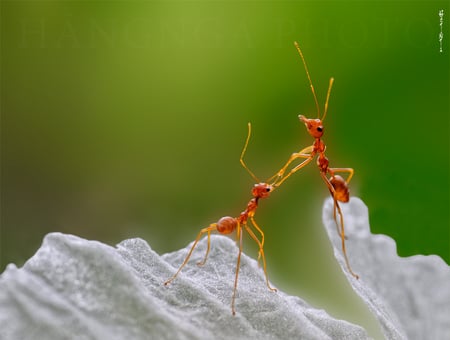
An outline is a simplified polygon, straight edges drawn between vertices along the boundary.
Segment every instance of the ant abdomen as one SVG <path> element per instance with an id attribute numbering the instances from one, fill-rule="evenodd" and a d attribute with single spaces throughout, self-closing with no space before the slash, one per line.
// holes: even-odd
<path id="1" fill-rule="evenodd" d="M 237 221 L 235 218 L 228 216 L 224 217 L 222 217 L 217 223 L 217 231 L 222 234 L 227 234 L 231 233 L 236 229 L 237 225 Z"/>
<path id="2" fill-rule="evenodd" d="M 349 189 L 347 183 L 342 177 L 338 175 L 334 175 L 334 176 L 330 178 L 330 182 L 332 185 L 335 191 L 335 196 L 334 196 L 338 201 L 343 202 L 345 203 L 349 201 L 349 197 L 350 197 L 349 193 Z"/>

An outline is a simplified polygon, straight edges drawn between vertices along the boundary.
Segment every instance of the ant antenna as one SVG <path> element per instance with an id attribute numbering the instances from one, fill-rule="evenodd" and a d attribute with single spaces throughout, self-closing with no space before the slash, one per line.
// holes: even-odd
<path id="1" fill-rule="evenodd" d="M 318 119 L 320 116 L 320 110 L 319 105 L 316 94 L 315 93 L 314 87 L 311 80 L 310 76 L 305 59 L 299 45 L 295 40 L 294 43 L 294 44 L 301 58 L 304 65 L 305 70 L 309 81 L 311 90 L 313 94 L 315 102 L 318 115 Z"/>
<path id="2" fill-rule="evenodd" d="M 243 159 L 245 153 L 247 149 L 248 144 L 251 136 L 251 124 L 249 121 L 248 126 L 248 133 L 246 141 L 240 157 L 240 162 L 241 164 L 253 178 L 258 184 L 260 181 L 249 168 L 248 168 Z"/>
<path id="3" fill-rule="evenodd" d="M 332 77 L 329 82 L 329 88 L 328 88 L 326 100 L 324 108 L 324 113 L 321 119 L 322 123 L 327 113 L 328 108 L 328 104 L 331 91 L 334 80 L 334 78 Z"/>

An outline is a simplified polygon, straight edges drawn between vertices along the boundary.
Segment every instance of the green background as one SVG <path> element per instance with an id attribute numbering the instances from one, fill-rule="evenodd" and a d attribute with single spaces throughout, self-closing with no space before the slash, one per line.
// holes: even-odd
<path id="1" fill-rule="evenodd" d="M 253 180 L 241 167 L 238 160 L 246 136 L 248 120 L 253 123 L 253 134 L 246 157 L 247 165 L 263 180 L 275 173 L 292 153 L 313 142 L 296 115 L 316 116 L 315 105 L 300 58 L 292 43 L 299 40 L 320 102 L 323 106 L 330 76 L 335 77 L 324 138 L 332 167 L 353 167 L 356 173 L 351 183 L 352 194 L 361 197 L 369 207 L 372 232 L 390 235 L 397 241 L 399 255 L 438 254 L 449 264 L 449 29 L 450 12 L 448 2 L 418 1 L 314 1 L 1 1 L 1 273 L 9 262 L 20 265 L 37 250 L 45 233 L 58 231 L 113 244 L 130 237 L 144 237 L 159 254 L 176 250 L 194 239 L 199 229 L 225 215 L 237 216 L 249 199 Z M 360 306 L 350 307 L 351 293 L 335 262 L 321 222 L 321 206 L 329 194 L 314 165 L 310 165 L 288 181 L 268 199 L 261 202 L 256 218 L 266 235 L 266 252 L 271 280 L 281 289 L 303 297 L 336 316 L 363 324 Z M 443 52 L 439 53 L 439 9 L 445 10 Z M 255 248 L 249 238 L 244 245 L 250 255 L 255 256 Z"/>

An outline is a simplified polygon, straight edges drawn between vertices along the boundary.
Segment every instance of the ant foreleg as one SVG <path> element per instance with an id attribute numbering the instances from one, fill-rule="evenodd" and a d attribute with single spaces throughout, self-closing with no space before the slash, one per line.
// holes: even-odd
<path id="1" fill-rule="evenodd" d="M 293 153 L 290 157 L 286 164 L 273 176 L 269 179 L 269 183 L 273 179 L 275 179 L 272 185 L 276 187 L 280 186 L 283 182 L 293 174 L 308 164 L 313 159 L 315 155 L 312 151 L 313 151 L 313 146 L 310 146 L 306 148 L 297 153 Z M 288 174 L 284 176 L 285 173 L 290 164 L 298 158 L 303 158 L 305 160 L 290 170 Z"/>

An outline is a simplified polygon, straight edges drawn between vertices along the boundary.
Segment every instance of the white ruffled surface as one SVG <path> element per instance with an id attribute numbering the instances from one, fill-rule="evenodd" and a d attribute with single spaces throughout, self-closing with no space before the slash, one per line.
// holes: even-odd
<path id="1" fill-rule="evenodd" d="M 53 233 L 46 236 L 40 249 L 21 269 L 10 264 L 0 278 L 0 339 L 210 339 L 366 339 L 368 334 L 360 327 L 331 317 L 324 311 L 313 308 L 299 298 L 269 291 L 265 283 L 263 273 L 254 260 L 243 254 L 236 303 L 237 315 L 232 317 L 230 304 L 233 286 L 237 247 L 233 241 L 223 236 L 213 236 L 211 253 L 207 263 L 202 268 L 194 264 L 204 256 L 206 240 L 202 240 L 188 265 L 171 285 L 164 287 L 163 282 L 175 272 L 189 249 L 182 249 L 176 252 L 159 256 L 142 239 L 132 239 L 121 242 L 116 248 L 94 241 L 89 241 L 70 235 Z"/>
<path id="2" fill-rule="evenodd" d="M 189 246 L 178 251 L 160 256 L 142 239 L 125 240 L 115 247 L 69 235 L 53 233 L 46 236 L 40 249 L 21 269 L 11 263 L 0 276 L 0 339 L 236 339 L 368 339 L 365 330 L 348 322 L 334 319 L 324 311 L 313 308 L 301 299 L 281 292 L 274 293 L 267 289 L 262 270 L 255 261 L 243 254 L 236 303 L 237 316 L 232 316 L 230 306 L 238 248 L 233 241 L 223 236 L 213 236 L 210 256 L 205 266 L 199 268 L 195 263 L 203 259 L 206 248 L 206 239 L 201 240 L 190 261 L 176 280 L 167 287 L 162 283 L 175 272 L 189 250 Z M 417 256 L 402 258 L 397 256 L 395 242 L 388 236 L 370 234 L 367 208 L 361 200 L 354 198 L 347 204 L 342 204 L 345 220 L 348 256 L 353 269 L 361 277 L 358 281 L 347 272 L 341 250 L 341 244 L 332 215 L 333 200 L 326 200 L 323 211 L 323 219 L 334 248 L 336 257 L 354 290 L 366 303 L 379 322 L 386 339 L 450 339 L 450 267 L 437 256 Z"/>
<path id="3" fill-rule="evenodd" d="M 362 298 L 379 321 L 386 339 L 450 339 L 450 268 L 440 257 L 432 255 L 428 256 L 418 255 L 405 258 L 398 257 L 395 241 L 386 235 L 375 235 L 370 232 L 368 209 L 360 198 L 352 197 L 349 203 L 340 205 L 343 210 L 345 230 L 347 237 L 346 245 L 348 258 L 353 271 L 361 277 L 358 281 L 347 271 L 341 248 L 341 240 L 336 230 L 336 226 L 333 216 L 333 202 L 331 198 L 325 201 L 323 212 L 323 220 L 329 237 L 333 244 L 335 256 L 355 292 Z"/>

